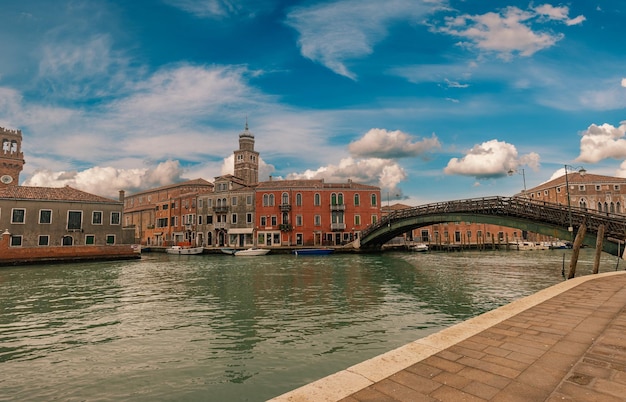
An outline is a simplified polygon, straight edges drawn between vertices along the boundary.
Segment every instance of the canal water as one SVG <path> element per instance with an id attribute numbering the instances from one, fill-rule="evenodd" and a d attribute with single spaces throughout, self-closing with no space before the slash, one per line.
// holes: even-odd
<path id="1" fill-rule="evenodd" d="M 182 256 L 149 253 L 134 261 L 0 268 L 0 400 L 126 401 L 263 401 L 564 280 L 561 266 L 569 264 L 570 250 L 546 251 L 490 251 L 486 252 L 347 254 L 311 257 L 271 254 L 261 257 L 235 257 L 223 255 Z M 577 274 L 586 275 L 592 270 L 593 250 L 582 249 Z M 603 252 L 600 272 L 615 271 L 617 259 Z"/>

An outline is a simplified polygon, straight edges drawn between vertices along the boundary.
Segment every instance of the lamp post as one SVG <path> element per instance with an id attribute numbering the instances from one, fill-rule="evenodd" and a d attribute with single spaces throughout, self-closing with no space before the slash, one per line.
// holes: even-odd
<path id="1" fill-rule="evenodd" d="M 524 194 L 525 197 L 526 195 L 526 189 L 525 171 L 522 167 L 522 169 L 516 170 L 511 169 L 507 172 L 508 176 L 512 176 L 515 173 L 520 174 L 523 176 Z M 521 170 L 521 173 L 520 172 Z"/>
<path id="2" fill-rule="evenodd" d="M 569 223 L 568 230 L 570 233 L 573 241 L 573 226 L 571 208 L 571 202 L 569 185 L 568 174 L 568 168 L 574 172 L 578 172 L 582 177 L 586 174 L 586 170 L 582 167 L 573 167 L 566 164 L 564 166 L 566 186 L 566 190 L 568 207 L 568 215 Z"/>

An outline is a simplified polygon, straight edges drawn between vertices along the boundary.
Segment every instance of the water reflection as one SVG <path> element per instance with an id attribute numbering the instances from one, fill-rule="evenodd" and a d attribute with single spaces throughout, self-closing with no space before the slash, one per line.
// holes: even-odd
<path id="1" fill-rule="evenodd" d="M 446 254 L 432 253 L 419 254 L 389 253 L 378 255 L 337 255 L 315 258 L 275 255 L 246 259 L 223 256 L 176 256 L 148 254 L 139 261 L 27 267 L 0 269 L 0 361 L 3 373 L 0 388 L 14 399 L 193 400 L 264 400 L 331 373 L 561 281 L 562 253 L 479 252 Z M 592 250 L 583 250 L 578 271 L 582 275 L 591 271 Z M 616 261 L 604 254 L 601 271 L 613 270 Z"/>

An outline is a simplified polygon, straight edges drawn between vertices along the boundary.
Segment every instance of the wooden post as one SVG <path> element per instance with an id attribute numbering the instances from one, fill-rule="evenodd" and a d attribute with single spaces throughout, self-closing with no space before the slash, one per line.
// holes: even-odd
<path id="1" fill-rule="evenodd" d="M 572 256 L 570 262 L 569 270 L 567 279 L 571 279 L 575 277 L 576 267 L 580 249 L 586 232 L 586 225 L 584 222 L 579 228 L 575 239 L 572 252 Z"/>
<path id="2" fill-rule="evenodd" d="M 599 270 L 601 251 L 602 253 L 602 244 L 604 236 L 605 227 L 604 224 L 600 224 L 598 228 L 598 230 L 596 242 L 595 259 L 594 258 L 593 274 L 598 274 Z"/>

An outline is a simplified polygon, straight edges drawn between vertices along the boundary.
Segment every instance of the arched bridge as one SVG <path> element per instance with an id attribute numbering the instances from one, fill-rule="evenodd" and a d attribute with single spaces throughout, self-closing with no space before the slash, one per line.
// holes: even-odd
<path id="1" fill-rule="evenodd" d="M 510 227 L 555 237 L 564 240 L 572 240 L 572 235 L 568 230 L 570 223 L 570 213 L 574 235 L 583 222 L 587 228 L 583 244 L 595 247 L 598 228 L 604 224 L 604 234 L 602 248 L 607 253 L 622 256 L 624 249 L 623 243 L 626 236 L 626 215 L 601 213 L 584 209 L 518 197 L 497 197 L 491 197 L 440 202 L 394 211 L 361 233 L 361 237 L 355 246 L 362 248 L 379 248 L 385 243 L 395 237 L 421 227 L 448 222 L 466 222 L 485 223 Z"/>

